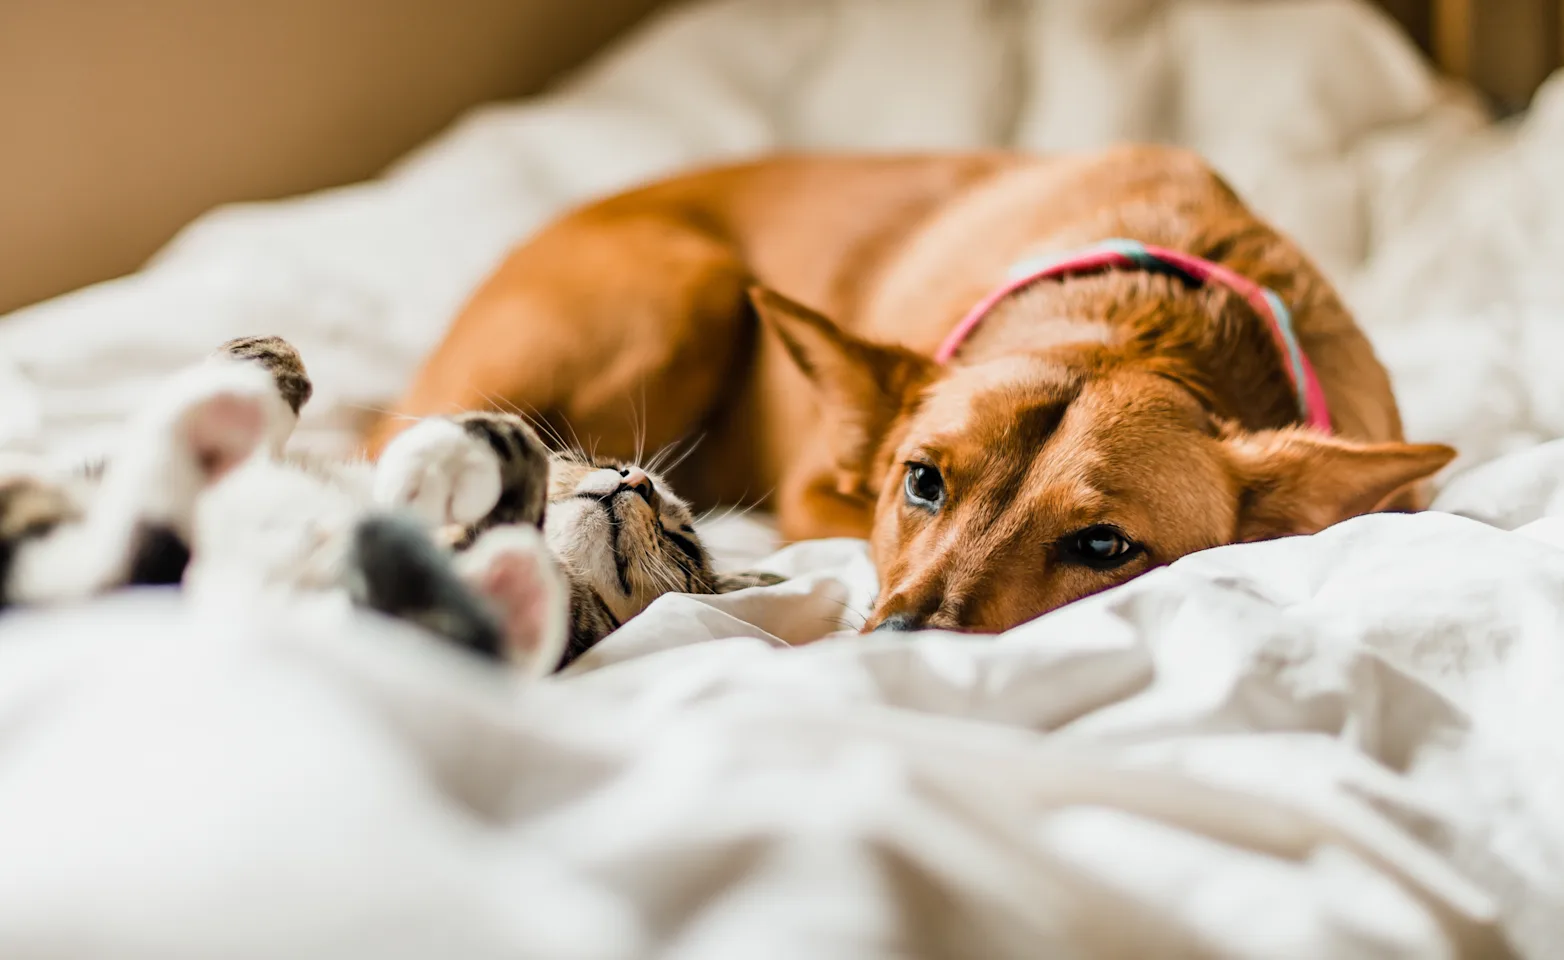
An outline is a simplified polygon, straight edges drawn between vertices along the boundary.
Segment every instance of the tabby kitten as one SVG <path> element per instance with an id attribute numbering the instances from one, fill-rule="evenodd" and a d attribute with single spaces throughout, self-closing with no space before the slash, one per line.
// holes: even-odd
<path id="1" fill-rule="evenodd" d="M 483 412 L 424 420 L 402 433 L 375 464 L 318 460 L 286 451 L 287 441 L 313 388 L 297 351 L 278 337 L 253 337 L 228 342 L 205 365 L 175 378 L 101 475 L 71 485 L 25 475 L 0 484 L 0 605 L 66 599 L 129 584 L 185 582 L 193 588 L 224 577 L 294 589 L 343 589 L 362 605 L 421 625 L 461 646 L 541 672 L 565 665 L 666 592 L 717 593 L 780 581 L 770 574 L 717 575 L 688 509 L 655 475 L 629 464 L 549 452 L 522 418 Z M 39 590 L 40 570 L 54 554 L 74 575 L 65 589 Z M 79 537 L 88 527 L 112 530 L 113 536 Z M 95 563 L 104 569 L 95 576 L 80 575 Z"/>
<path id="2" fill-rule="evenodd" d="M 568 588 L 568 639 L 559 665 L 565 666 L 666 593 L 715 594 L 780 583 L 784 578 L 764 572 L 718 573 L 696 528 L 691 510 L 657 473 L 624 461 L 591 457 L 575 449 L 550 452 L 523 418 L 506 413 L 487 411 L 425 419 L 404 431 L 387 446 L 377 464 L 373 498 L 377 503 L 404 506 L 441 530 L 442 539 L 460 552 L 489 530 L 532 524 L 538 526 Z"/>

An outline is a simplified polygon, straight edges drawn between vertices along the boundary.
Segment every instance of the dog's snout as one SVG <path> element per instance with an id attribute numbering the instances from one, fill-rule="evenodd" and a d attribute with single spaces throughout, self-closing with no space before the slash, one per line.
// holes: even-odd
<path id="1" fill-rule="evenodd" d="M 645 471 L 638 467 L 631 467 L 620 470 L 621 478 L 620 483 L 621 489 L 627 489 L 636 493 L 650 504 L 654 503 L 655 488 L 650 478 Z"/>
<path id="2" fill-rule="evenodd" d="M 923 624 L 920 618 L 911 613 L 904 612 L 891 615 L 885 618 L 879 625 L 874 628 L 874 632 L 909 632 L 918 630 L 923 628 Z"/>

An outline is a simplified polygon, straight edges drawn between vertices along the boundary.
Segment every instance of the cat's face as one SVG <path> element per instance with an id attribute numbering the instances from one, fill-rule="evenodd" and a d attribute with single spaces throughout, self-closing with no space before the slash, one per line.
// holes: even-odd
<path id="1" fill-rule="evenodd" d="M 555 454 L 549 468 L 549 499 L 544 526 L 545 539 L 556 557 L 591 587 L 619 622 L 634 616 L 664 593 L 714 593 L 719 589 L 708 554 L 697 533 L 689 506 L 674 494 L 662 477 L 633 464 L 572 453 Z"/>

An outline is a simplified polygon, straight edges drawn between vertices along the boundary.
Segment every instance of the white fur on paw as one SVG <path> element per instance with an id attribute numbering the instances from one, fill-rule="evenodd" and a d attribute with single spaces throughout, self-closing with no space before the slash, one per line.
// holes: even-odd
<path id="1" fill-rule="evenodd" d="M 255 452 L 265 435 L 267 420 L 263 398 L 232 391 L 221 391 L 201 400 L 185 411 L 179 426 L 187 454 L 192 458 L 201 477 L 209 483 L 225 475 Z"/>
<path id="2" fill-rule="evenodd" d="M 167 380 L 128 425 L 117 450 L 111 456 L 88 507 L 84 530 L 96 545 L 93 551 L 117 563 L 127 552 L 139 526 L 149 523 L 168 526 L 188 538 L 198 502 L 211 485 L 257 452 L 267 429 L 267 397 L 274 390 L 265 372 L 236 369 L 216 371 L 196 367 Z"/>
<path id="3" fill-rule="evenodd" d="M 171 453 L 192 463 L 200 480 L 206 484 L 217 479 L 254 454 L 270 431 L 275 412 L 270 401 L 275 391 L 269 376 L 260 370 L 230 366 L 222 368 L 196 367 L 174 378 L 149 411 L 150 422 L 142 428 L 164 434 L 171 447 Z"/>
<path id="4" fill-rule="evenodd" d="M 251 377 L 257 372 L 264 374 L 263 403 L 266 409 L 266 430 L 265 441 L 272 455 L 279 458 L 283 455 L 286 445 L 298 423 L 299 416 L 290 406 L 279 390 L 271 374 L 255 362 L 223 354 L 217 354 L 206 358 L 201 369 L 212 371 L 210 375 L 219 378 L 225 377 L 227 372 L 238 368 Z"/>
<path id="5" fill-rule="evenodd" d="M 381 506 L 408 509 L 433 525 L 459 524 L 465 526 L 483 519 L 494 507 L 502 493 L 501 466 L 497 455 L 483 440 L 470 436 L 461 426 L 447 419 L 430 418 L 401 433 L 383 452 L 376 467 L 373 498 Z"/>
<path id="6" fill-rule="evenodd" d="M 500 526 L 487 531 L 469 550 L 457 557 L 457 569 L 463 580 L 489 602 L 504 623 L 507 658 L 525 673 L 534 677 L 548 674 L 557 666 L 567 644 L 569 595 L 563 579 L 539 532 L 527 526 Z"/>

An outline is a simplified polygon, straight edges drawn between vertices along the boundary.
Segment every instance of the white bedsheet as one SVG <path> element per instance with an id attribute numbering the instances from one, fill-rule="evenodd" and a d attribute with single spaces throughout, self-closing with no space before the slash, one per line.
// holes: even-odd
<path id="1" fill-rule="evenodd" d="M 301 346 L 319 386 L 301 440 L 342 447 L 362 414 L 393 397 L 470 288 L 510 244 L 568 202 L 687 164 L 779 147 L 1087 147 L 1125 138 L 1171 139 L 1206 151 L 1260 209 L 1296 235 L 1346 290 L 1394 376 L 1412 436 L 1458 444 L 1465 455 L 1438 505 L 1455 513 L 1361 518 L 1313 537 L 1210 551 L 996 638 L 818 638 L 867 608 L 875 583 L 862 543 L 831 541 L 795 546 L 766 560 L 791 583 L 722 599 L 666 598 L 594 651 L 567 679 L 521 689 L 392 625 L 354 617 L 333 603 L 133 596 L 0 622 L 0 957 L 253 957 L 1430 957 L 1564 954 L 1564 493 L 1564 415 L 1563 80 L 1520 123 L 1492 127 L 1460 92 L 1441 88 L 1388 24 L 1360 3 L 1182 0 L 719 0 L 667 14 L 548 97 L 480 110 L 377 181 L 291 202 L 233 207 L 200 219 L 141 273 L 14 314 L 0 323 L 0 445 L 70 456 L 102 448 L 147 384 L 231 335 L 276 331 Z M 734 559 L 771 550 L 764 525 L 742 520 L 711 531 Z"/>

